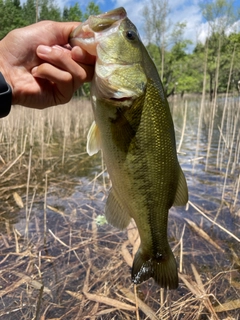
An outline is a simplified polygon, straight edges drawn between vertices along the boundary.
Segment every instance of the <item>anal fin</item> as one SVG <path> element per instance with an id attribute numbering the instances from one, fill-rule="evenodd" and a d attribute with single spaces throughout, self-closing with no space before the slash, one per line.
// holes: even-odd
<path id="1" fill-rule="evenodd" d="M 179 173 L 178 184 L 176 193 L 173 206 L 183 206 L 187 204 L 188 200 L 188 189 L 185 177 L 183 172 L 179 164 Z"/>

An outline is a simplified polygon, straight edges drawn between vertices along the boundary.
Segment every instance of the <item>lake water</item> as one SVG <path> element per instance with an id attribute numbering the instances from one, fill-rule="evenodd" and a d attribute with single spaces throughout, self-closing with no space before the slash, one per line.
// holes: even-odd
<path id="1" fill-rule="evenodd" d="M 100 154 L 90 157 L 85 152 L 86 136 L 92 120 L 89 103 L 74 101 L 67 106 L 47 110 L 27 112 L 20 107 L 6 119 L 2 120 L 0 136 L 2 149 L 0 221 L 0 319 L 136 319 L 134 289 L 130 279 L 132 255 L 137 246 L 137 232 L 133 225 L 122 232 L 106 224 L 98 226 L 96 218 L 103 214 L 110 182 Z M 170 106 L 174 120 L 179 160 L 187 179 L 190 201 L 187 208 L 172 208 L 169 215 L 169 240 L 176 256 L 180 271 L 180 284 L 178 290 L 162 293 L 151 280 L 137 287 L 137 295 L 144 305 L 139 304 L 139 319 L 211 319 L 239 319 L 240 297 L 240 256 L 239 252 L 240 224 L 239 181 L 240 165 L 239 98 L 228 98 L 224 113 L 225 98 L 219 98 L 216 103 L 205 102 L 201 110 L 201 98 L 189 98 L 183 99 L 170 99 Z M 235 301 L 232 307 L 225 305 L 225 311 L 220 312 L 216 307 L 229 301 Z"/>

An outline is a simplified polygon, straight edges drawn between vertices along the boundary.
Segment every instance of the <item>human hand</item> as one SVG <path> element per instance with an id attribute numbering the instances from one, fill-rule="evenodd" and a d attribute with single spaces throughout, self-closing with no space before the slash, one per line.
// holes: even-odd
<path id="1" fill-rule="evenodd" d="M 72 49 L 72 51 L 65 47 L 68 43 L 68 39 L 71 31 L 77 27 L 80 23 L 64 22 L 43 21 L 23 28 L 13 30 L 4 38 L 0 42 L 0 69 L 5 79 L 12 88 L 12 104 L 18 104 L 29 107 L 42 109 L 54 105 L 66 103 L 70 100 L 73 94 L 83 83 L 91 80 L 94 70 L 94 58 L 78 47 Z"/>

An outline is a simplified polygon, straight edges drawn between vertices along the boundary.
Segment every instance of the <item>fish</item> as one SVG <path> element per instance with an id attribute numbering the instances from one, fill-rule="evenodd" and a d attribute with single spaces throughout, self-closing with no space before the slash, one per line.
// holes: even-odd
<path id="1" fill-rule="evenodd" d="M 138 250 L 134 257 L 131 276 L 134 284 L 139 284 L 152 277 L 161 288 L 174 289 L 178 288 L 178 273 L 176 260 L 170 247 L 167 234 L 169 209 L 173 206 L 184 206 L 188 201 L 188 190 L 186 180 L 178 161 L 173 121 L 166 96 L 156 67 L 141 39 L 136 27 L 127 16 L 126 10 L 122 7 L 104 13 L 91 16 L 71 33 L 69 40 L 71 47 L 79 46 L 92 55 L 96 57 L 95 71 L 91 86 L 91 98 L 94 120 L 87 137 L 87 151 L 90 156 L 96 153 L 101 149 L 111 182 L 111 186 L 105 207 L 105 215 L 107 220 L 111 225 L 120 229 L 126 228 L 132 219 L 136 222 L 141 242 Z"/>

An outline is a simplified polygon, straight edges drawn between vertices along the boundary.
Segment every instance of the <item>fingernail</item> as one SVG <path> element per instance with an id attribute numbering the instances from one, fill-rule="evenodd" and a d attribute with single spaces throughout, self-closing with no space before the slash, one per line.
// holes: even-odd
<path id="1" fill-rule="evenodd" d="M 35 67 L 31 70 L 32 75 L 34 76 L 36 74 L 38 66 L 37 68 L 37 66 Z"/>
<path id="2" fill-rule="evenodd" d="M 39 45 L 37 49 L 37 52 L 41 54 L 47 54 L 51 52 L 52 50 L 52 48 L 48 46 L 43 45 Z"/>
<path id="3" fill-rule="evenodd" d="M 54 45 L 52 48 L 52 49 L 56 49 L 60 51 L 63 51 L 64 50 L 63 47 L 62 47 L 58 45 Z"/>

